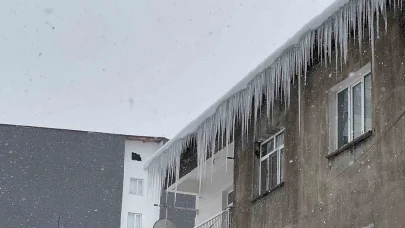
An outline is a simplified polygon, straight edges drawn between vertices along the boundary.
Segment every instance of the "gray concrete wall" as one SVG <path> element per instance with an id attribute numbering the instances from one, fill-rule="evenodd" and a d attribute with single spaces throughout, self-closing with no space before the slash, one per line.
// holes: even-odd
<path id="1" fill-rule="evenodd" d="M 237 139 L 236 148 L 235 188 L 236 192 L 236 219 L 238 228 L 287 227 L 405 227 L 405 115 L 399 116 L 405 112 L 405 30 L 401 27 L 400 13 L 390 15 L 387 34 L 383 29 L 376 43 L 376 51 L 372 82 L 373 126 L 374 134 L 366 140 L 332 158 L 325 158 L 329 151 L 328 100 L 327 92 L 335 85 L 346 78 L 350 72 L 354 72 L 372 60 L 371 51 L 368 43 L 364 43 L 362 52 L 358 48 L 357 43 L 351 42 L 348 63 L 336 72 L 334 62 L 328 67 L 318 64 L 311 68 L 307 86 L 302 86 L 301 103 L 301 115 L 298 114 L 296 87 L 292 96 L 291 107 L 286 113 L 277 116 L 278 124 L 269 124 L 263 116 L 257 129 L 257 137 L 266 137 L 267 132 L 279 125 L 285 125 L 285 182 L 283 186 L 261 200 L 253 202 L 254 170 L 253 139 L 245 140 Z M 298 121 L 301 117 L 301 125 L 299 130 Z"/>
<path id="2" fill-rule="evenodd" d="M 254 147 L 252 135 L 253 135 L 252 121 L 250 119 L 249 126 L 250 126 L 248 130 L 249 134 L 247 134 L 248 138 L 244 138 L 244 141 L 240 138 L 235 138 L 234 155 L 234 184 L 235 200 L 234 204 L 238 206 L 234 211 L 234 219 L 233 221 L 237 227 L 249 227 L 252 214 L 252 210 L 250 202 L 252 198 L 253 192 L 253 186 L 254 182 L 253 179 L 254 175 L 253 158 L 253 153 Z M 242 135 L 242 129 L 240 125 L 237 125 L 235 131 L 235 137 Z"/>
<path id="3" fill-rule="evenodd" d="M 196 208 L 196 196 L 192 195 L 183 194 L 177 193 L 175 202 L 175 195 L 173 192 L 169 192 L 166 200 L 166 195 L 164 192 L 161 196 L 161 205 L 168 205 L 168 208 L 165 207 L 160 209 L 160 219 L 167 219 L 171 221 L 179 228 L 194 228 L 195 222 L 196 212 L 191 210 L 176 209 L 172 207 L 178 207 L 192 209 Z"/>
<path id="4" fill-rule="evenodd" d="M 60 227 L 67 228 L 118 228 L 120 224 L 120 216 L 122 195 L 124 152 L 124 136 L 96 133 L 16 126 L 0 125 L 0 227 L 9 228 L 56 228 Z"/>

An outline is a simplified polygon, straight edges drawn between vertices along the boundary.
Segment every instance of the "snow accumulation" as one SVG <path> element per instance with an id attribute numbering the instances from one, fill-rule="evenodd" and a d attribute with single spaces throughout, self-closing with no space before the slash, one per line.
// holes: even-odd
<path id="1" fill-rule="evenodd" d="M 219 135 L 226 141 L 221 143 L 227 145 L 234 134 L 234 124 L 236 119 L 242 123 L 242 136 L 247 133 L 249 116 L 253 115 L 250 107 L 254 106 L 253 113 L 255 121 L 263 99 L 263 93 L 267 104 L 267 115 L 270 116 L 272 107 L 275 99 L 282 99 L 288 104 L 290 100 L 290 83 L 294 81 L 294 76 L 298 75 L 298 83 L 301 84 L 301 78 L 306 79 L 307 69 L 314 57 L 318 57 L 326 64 L 330 64 L 333 58 L 340 59 L 345 63 L 347 58 L 349 34 L 352 30 L 360 48 L 362 44 L 365 32 L 369 33 L 372 52 L 374 56 L 374 30 L 378 31 L 379 26 L 378 22 L 381 15 L 385 18 L 385 26 L 387 26 L 386 11 L 387 2 L 394 7 L 402 7 L 402 0 L 336 0 L 318 16 L 313 19 L 300 30 L 282 46 L 274 52 L 201 115 L 189 124 L 161 148 L 145 163 L 144 168 L 149 170 L 149 190 L 158 189 L 163 185 L 166 174 L 173 175 L 178 179 L 180 162 L 180 155 L 194 138 L 197 142 L 198 169 L 200 177 L 205 170 L 205 159 L 209 146 L 215 151 L 215 138 Z M 332 57 L 332 46 L 336 47 L 336 54 Z M 276 88 L 281 88 L 282 94 Z"/>

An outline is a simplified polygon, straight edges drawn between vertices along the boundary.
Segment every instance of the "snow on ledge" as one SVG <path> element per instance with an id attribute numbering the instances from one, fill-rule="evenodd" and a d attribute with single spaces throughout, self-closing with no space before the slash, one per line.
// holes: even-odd
<path id="1" fill-rule="evenodd" d="M 198 117 L 191 122 L 185 127 L 176 135 L 171 139 L 162 147 L 149 158 L 144 164 L 144 169 L 147 169 L 151 161 L 162 153 L 176 141 L 185 137 L 195 132 L 198 126 L 202 124 L 204 120 L 213 115 L 219 105 L 232 96 L 238 92 L 246 88 L 249 82 L 257 75 L 272 64 L 285 50 L 294 45 L 297 44 L 301 37 L 310 30 L 318 27 L 335 12 L 344 5 L 350 1 L 348 0 L 336 0 L 320 14 L 311 20 L 292 37 L 285 43 L 268 57 L 246 76 L 226 93 L 217 101 L 212 105 Z"/>
<path id="2" fill-rule="evenodd" d="M 235 122 L 240 120 L 242 136 L 247 133 L 250 118 L 253 114 L 255 124 L 263 99 L 263 94 L 266 102 L 267 114 L 269 118 L 275 100 L 282 98 L 287 105 L 290 101 L 290 86 L 297 74 L 298 78 L 298 99 L 300 99 L 300 84 L 302 76 L 305 80 L 308 67 L 316 55 L 325 64 L 332 64 L 332 58 L 336 58 L 336 62 L 346 63 L 347 59 L 349 39 L 352 31 L 361 51 L 364 35 L 368 32 L 372 56 L 374 64 L 374 47 L 375 31 L 379 32 L 379 16 L 383 16 L 385 20 L 385 27 L 387 28 L 387 18 L 386 10 L 387 2 L 391 5 L 402 8 L 403 0 L 337 0 L 308 23 L 283 45 L 274 52 L 201 115 L 189 124 L 147 160 L 143 168 L 148 170 L 149 178 L 148 186 L 150 190 L 161 189 L 167 174 L 172 177 L 176 175 L 179 180 L 180 158 L 181 154 L 195 139 L 197 143 L 197 154 L 199 178 L 205 175 L 206 159 L 209 148 L 215 151 L 215 142 L 218 136 L 222 139 L 222 145 L 228 145 L 232 136 L 234 139 Z"/>

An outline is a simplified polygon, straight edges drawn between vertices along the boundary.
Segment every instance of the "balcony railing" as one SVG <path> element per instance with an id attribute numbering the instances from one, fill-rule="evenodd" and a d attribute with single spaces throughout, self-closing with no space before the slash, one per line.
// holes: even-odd
<path id="1" fill-rule="evenodd" d="M 219 214 L 210 219 L 203 223 L 197 226 L 194 227 L 197 228 L 232 228 L 233 226 L 233 213 L 232 207 L 230 207 L 226 209 Z"/>

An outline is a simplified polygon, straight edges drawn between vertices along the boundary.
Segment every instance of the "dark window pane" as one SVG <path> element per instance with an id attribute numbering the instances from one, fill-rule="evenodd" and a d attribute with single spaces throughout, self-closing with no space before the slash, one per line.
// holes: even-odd
<path id="1" fill-rule="evenodd" d="M 267 147 L 268 152 L 270 152 L 274 150 L 274 138 L 272 139 L 269 141 L 268 140 Z"/>
<path id="2" fill-rule="evenodd" d="M 276 137 L 276 146 L 277 148 L 283 145 L 284 145 L 284 132 L 280 134 Z"/>
<path id="3" fill-rule="evenodd" d="M 348 143 L 348 89 L 346 89 L 339 93 L 338 94 L 338 108 L 337 106 L 338 112 L 338 147 L 340 147 Z"/>
<path id="4" fill-rule="evenodd" d="M 234 202 L 234 191 L 232 191 L 228 193 L 227 201 L 228 205 L 229 205 Z"/>
<path id="5" fill-rule="evenodd" d="M 272 139 L 270 140 L 264 144 L 262 146 L 262 157 L 266 155 L 272 151 L 274 150 L 274 139 Z"/>
<path id="6" fill-rule="evenodd" d="M 269 159 L 267 158 L 261 162 L 261 190 L 260 194 L 262 194 L 268 190 L 268 184 L 269 170 L 268 163 Z"/>
<path id="7" fill-rule="evenodd" d="M 277 162 L 277 153 L 274 153 L 274 154 L 270 156 L 270 189 L 274 188 L 277 184 L 277 178 L 278 180 L 277 173 L 277 168 L 278 170 Z"/>
<path id="8" fill-rule="evenodd" d="M 371 97 L 371 74 L 368 75 L 364 77 L 364 103 L 365 101 L 364 108 L 364 125 L 365 129 L 363 130 L 367 131 L 371 129 L 372 127 L 372 116 Z"/>
<path id="9" fill-rule="evenodd" d="M 362 115 L 362 87 L 362 83 L 360 83 L 352 87 L 352 98 L 353 112 L 352 116 L 353 120 L 353 129 L 352 138 L 354 139 L 361 135 L 363 133 L 363 129 L 362 124 L 363 124 Z"/>

